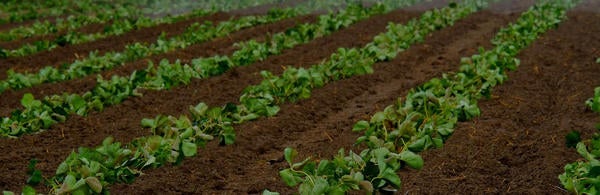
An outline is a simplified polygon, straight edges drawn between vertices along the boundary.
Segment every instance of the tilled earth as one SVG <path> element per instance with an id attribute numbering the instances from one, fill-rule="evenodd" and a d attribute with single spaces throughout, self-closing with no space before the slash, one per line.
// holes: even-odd
<path id="1" fill-rule="evenodd" d="M 407 170 L 400 171 L 403 184 L 401 192 L 411 194 L 471 194 L 494 193 L 549 194 L 564 193 L 557 178 L 566 163 L 573 162 L 579 158 L 574 150 L 566 148 L 563 137 L 571 130 L 581 130 L 586 137 L 593 133 L 594 124 L 600 121 L 598 114 L 587 110 L 582 102 L 593 95 L 593 87 L 600 85 L 600 66 L 594 62 L 600 55 L 600 13 L 591 11 L 600 9 L 599 3 L 589 0 L 568 12 L 568 18 L 555 29 L 548 32 L 519 54 L 521 64 L 517 71 L 509 73 L 509 80 L 495 88 L 491 99 L 479 101 L 482 115 L 471 121 L 460 123 L 454 134 L 443 147 L 422 153 L 426 165 L 421 171 Z M 184 160 L 182 165 L 147 170 L 133 184 L 118 184 L 110 187 L 113 194 L 257 194 L 266 189 L 292 195 L 297 189 L 287 187 L 278 176 L 278 171 L 286 167 L 282 154 L 284 147 L 295 147 L 302 157 L 329 158 L 341 148 L 359 150 L 353 147 L 354 140 L 360 135 L 350 130 L 356 121 L 366 119 L 406 94 L 408 90 L 444 73 L 457 70 L 460 59 L 477 53 L 478 48 L 492 48 L 490 41 L 498 30 L 516 19 L 533 1 L 508 0 L 495 4 L 458 22 L 453 26 L 434 32 L 424 41 L 399 54 L 394 60 L 375 64 L 374 73 L 335 82 L 313 92 L 311 98 L 297 102 L 284 104 L 277 116 L 246 123 L 235 127 L 237 131 L 236 144 L 222 147 L 212 142 L 195 157 Z M 38 166 L 46 176 L 52 175 L 59 163 L 80 146 L 91 147 L 100 144 L 105 137 L 112 136 L 121 142 L 127 142 L 137 137 L 149 135 L 149 131 L 140 127 L 140 120 L 160 114 L 179 115 L 187 113 L 188 106 L 203 102 L 215 106 L 237 101 L 244 88 L 259 83 L 262 79 L 258 73 L 264 69 L 279 75 L 285 66 L 308 67 L 327 58 L 340 47 L 362 47 L 377 34 L 385 31 L 385 27 L 389 22 L 404 23 L 422 14 L 424 10 L 445 5 L 445 1 L 436 1 L 373 17 L 327 36 L 299 46 L 255 64 L 234 69 L 220 76 L 194 81 L 189 84 L 166 91 L 144 91 L 144 97 L 131 98 L 123 103 L 85 117 L 74 117 L 43 132 L 14 139 L 0 139 L 0 189 L 18 191 L 27 179 L 26 168 L 30 158 L 40 159 Z M 185 49 L 130 63 L 116 69 L 102 73 L 105 78 L 111 75 L 125 75 L 147 66 L 147 59 L 156 62 L 163 58 L 186 61 L 199 57 L 230 54 L 235 48 L 232 43 L 252 39 L 264 39 L 265 35 L 282 31 L 296 24 L 315 21 L 316 16 L 303 16 L 245 30 Z M 20 107 L 19 100 L 24 93 L 32 93 L 38 97 L 65 92 L 80 93 L 91 89 L 95 84 L 95 75 L 58 84 L 47 84 L 24 90 L 6 92 L 0 95 L 0 115 L 7 116 L 13 110 Z M 119 50 L 138 33 L 148 40 L 155 40 L 157 28 L 148 28 L 114 38 L 114 46 L 97 46 L 100 52 Z M 75 60 L 63 51 L 58 49 L 29 57 L 31 61 L 58 64 Z M 161 30 L 174 34 L 180 33 L 179 25 L 184 26 L 194 21 L 215 21 L 227 19 L 235 16 L 220 13 L 214 15 L 192 19 Z M 15 68 L 34 69 L 26 58 L 0 61 L 2 69 Z M 64 49 L 77 49 L 76 44 Z"/>

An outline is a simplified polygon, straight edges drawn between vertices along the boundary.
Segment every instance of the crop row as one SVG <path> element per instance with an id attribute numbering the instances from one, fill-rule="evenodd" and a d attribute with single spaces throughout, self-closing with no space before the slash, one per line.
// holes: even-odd
<path id="1" fill-rule="evenodd" d="M 84 1 L 63 0 L 47 1 L 24 2 L 16 0 L 9 0 L 0 3 L 0 13 L 5 12 L 7 13 L 0 18 L 0 24 L 13 23 L 21 22 L 40 18 L 60 16 L 64 14 L 75 14 L 88 13 L 97 11 L 98 4 L 105 4 L 99 6 L 105 6 L 107 3 L 96 1 L 93 2 L 88 0 Z"/>
<path id="2" fill-rule="evenodd" d="M 600 189 L 600 133 L 596 132 L 590 139 L 585 140 L 581 140 L 579 132 L 573 131 L 566 136 L 568 147 L 575 147 L 578 154 L 582 156 L 583 160 L 567 164 L 564 168 L 565 172 L 558 177 L 565 189 L 574 194 L 598 194 Z M 596 87 L 594 91 L 594 96 L 585 102 L 586 106 L 593 112 L 600 113 L 600 87 Z M 600 131 L 600 123 L 596 125 L 596 129 Z M 600 57 L 595 61 L 600 65 Z"/>
<path id="3" fill-rule="evenodd" d="M 476 10 L 476 5 L 469 8 L 460 7 L 449 8 L 426 13 L 420 19 L 409 22 L 407 26 L 392 24 L 388 25 L 388 32 L 379 35 L 363 49 L 341 49 L 327 60 L 306 70 L 288 67 L 280 77 L 276 77 L 264 72 L 266 78 L 261 84 L 248 87 L 240 97 L 240 105 L 228 104 L 222 107 L 209 107 L 203 103 L 190 107 L 191 118 L 184 116 L 178 118 L 171 116 L 158 116 L 154 119 L 144 119 L 141 124 L 151 128 L 153 136 L 138 138 L 123 147 L 120 143 L 113 143 L 112 138 L 107 138 L 102 145 L 94 149 L 80 148 L 78 153 L 72 153 L 65 162 L 61 163 L 53 180 L 63 181 L 62 186 L 68 189 L 81 189 L 90 190 L 90 184 L 97 186 L 103 186 L 111 181 L 126 181 L 135 177 L 142 169 L 161 166 L 170 163 L 178 163 L 186 157 L 194 156 L 199 148 L 207 142 L 216 138 L 223 144 L 231 144 L 234 140 L 235 133 L 232 125 L 262 117 L 272 116 L 278 112 L 277 105 L 286 102 L 310 97 L 311 89 L 321 87 L 328 83 L 341 79 L 370 72 L 370 66 L 377 61 L 390 59 L 413 43 L 420 41 L 430 32 L 452 24 L 455 20 L 464 17 Z M 105 188 L 96 188 L 97 192 L 101 191 Z M 81 172 L 75 170 L 87 170 Z M 412 31 L 417 29 L 423 31 Z"/>
<path id="4" fill-rule="evenodd" d="M 64 29 L 68 31 L 52 40 L 41 40 L 25 44 L 18 48 L 10 50 L 4 49 L 0 49 L 0 57 L 17 57 L 31 55 L 43 51 L 51 50 L 57 47 L 61 46 L 85 43 L 112 36 L 120 35 L 135 29 L 145 28 L 179 21 L 196 17 L 203 16 L 221 11 L 227 11 L 244 8 L 255 5 L 258 3 L 264 4 L 273 2 L 273 0 L 262 0 L 260 1 L 248 0 L 236 1 L 236 4 L 229 6 L 223 6 L 218 3 L 214 5 L 206 5 L 213 9 L 199 9 L 187 14 L 175 16 L 169 16 L 155 19 L 145 16 L 139 12 L 137 6 L 119 7 L 119 3 L 115 9 L 103 9 L 108 11 L 91 16 L 90 15 L 70 16 L 65 20 L 59 19 L 54 23 L 47 21 L 40 23 L 35 23 L 30 27 L 22 27 L 13 29 L 5 34 L 0 33 L 0 39 L 14 39 L 23 37 L 57 32 Z M 109 25 L 105 26 L 104 31 L 87 34 L 77 32 L 74 30 L 86 25 L 93 23 L 105 23 L 109 21 L 113 21 Z"/>
<path id="5" fill-rule="evenodd" d="M 7 89 L 18 89 L 29 88 L 44 83 L 51 83 L 69 80 L 83 77 L 119 66 L 125 63 L 140 59 L 152 55 L 164 53 L 177 49 L 182 49 L 194 44 L 202 42 L 212 38 L 224 36 L 232 32 L 248 27 L 277 21 L 278 20 L 263 21 L 266 16 L 257 17 L 255 16 L 246 16 L 241 18 L 219 23 L 216 27 L 211 23 L 199 24 L 195 23 L 187 28 L 186 32 L 180 35 L 175 36 L 167 40 L 161 35 L 154 44 L 133 43 L 125 46 L 125 50 L 120 52 L 108 52 L 101 56 L 94 52 L 90 52 L 88 57 L 74 62 L 68 65 L 58 67 L 48 66 L 43 68 L 36 73 L 18 73 L 11 70 L 7 71 L 8 77 L 4 80 L 0 81 L 0 94 Z M 338 5 L 341 1 L 308 1 L 289 9 L 285 9 L 284 12 L 289 13 L 278 19 L 283 19 L 300 15 L 307 14 L 314 10 L 322 8 L 324 9 Z M 348 0 L 344 2 L 351 2 L 354 0 Z"/>
<path id="6" fill-rule="evenodd" d="M 163 36 L 158 37 L 154 44 L 150 44 L 140 43 L 136 42 L 125 46 L 125 50 L 118 52 L 117 51 L 107 52 L 103 55 L 98 55 L 97 52 L 92 52 L 85 58 L 78 60 L 66 66 L 61 66 L 57 68 L 53 66 L 46 66 L 36 73 L 17 73 L 9 69 L 7 79 L 0 81 L 0 93 L 8 89 L 20 89 L 27 88 L 44 83 L 51 83 L 74 79 L 83 77 L 119 66 L 125 63 L 134 61 L 152 55 L 164 53 L 178 49 L 182 49 L 194 44 L 200 43 L 218 37 L 222 37 L 239 30 L 257 25 L 269 23 L 296 16 L 302 13 L 295 9 L 289 9 L 281 12 L 287 12 L 280 17 L 267 20 L 268 16 L 246 16 L 221 22 L 215 26 L 210 22 L 206 22 L 202 24 L 195 23 L 187 27 L 185 32 L 168 39 Z"/>
<path id="7" fill-rule="evenodd" d="M 343 149 L 339 149 L 339 154 L 330 160 L 314 160 L 309 158 L 295 164 L 294 159 L 298 152 L 288 147 L 283 151 L 290 168 L 280 171 L 280 176 L 290 186 L 300 185 L 299 190 L 300 194 L 316 194 L 340 192 L 360 189 L 370 193 L 388 186 L 396 188 L 401 188 L 401 178 L 395 173 L 406 166 L 416 169 L 421 169 L 424 161 L 417 153 L 430 148 L 439 148 L 453 132 L 457 122 L 468 120 L 481 114 L 476 102 L 483 98 L 489 98 L 493 87 L 507 79 L 506 71 L 517 69 L 519 61 L 515 56 L 541 34 L 554 27 L 565 18 L 566 10 L 573 7 L 578 1 L 547 0 L 542 1 L 523 13 L 517 21 L 502 29 L 498 33 L 491 41 L 496 48 L 489 50 L 480 49 L 480 53 L 462 60 L 458 73 L 444 74 L 442 78 L 435 78 L 409 91 L 405 98 L 400 98 L 396 104 L 388 106 L 384 110 L 373 115 L 370 121 L 358 121 L 352 129 L 365 134 L 357 139 L 357 144 L 364 144 L 367 148 L 358 153 L 350 152 L 346 153 Z"/>
<path id="8" fill-rule="evenodd" d="M 130 17 L 136 17 L 140 14 L 137 8 L 129 4 L 120 4 L 92 3 L 90 0 L 85 2 L 79 2 L 77 6 L 90 6 L 85 8 L 87 10 L 103 10 L 103 12 L 93 13 L 95 14 L 87 13 L 81 13 L 70 15 L 67 17 L 58 17 L 54 22 L 47 20 L 37 21 L 30 25 L 22 25 L 0 33 L 0 41 L 11 41 L 29 37 L 49 34 L 64 30 L 73 30 L 88 24 L 99 23 L 103 23 L 110 20 L 118 20 Z"/>
<path id="9" fill-rule="evenodd" d="M 318 22 L 314 24 L 303 24 L 282 33 L 278 33 L 270 37 L 268 42 L 260 43 L 253 40 L 237 43 L 239 50 L 235 51 L 231 57 L 225 56 L 215 56 L 208 58 L 198 58 L 193 60 L 191 65 L 182 65 L 178 62 L 170 63 L 165 60 L 161 61 L 158 66 L 150 66 L 144 70 L 136 71 L 129 76 L 122 77 L 114 75 L 110 80 L 98 79 L 98 83 L 93 90 L 86 92 L 82 95 L 70 94 L 48 96 L 38 101 L 30 94 L 25 94 L 21 101 L 25 110 L 15 110 L 10 117 L 4 117 L 0 124 L 0 132 L 5 138 L 33 132 L 48 128 L 55 123 L 64 121 L 69 116 L 73 114 L 84 115 L 93 110 L 102 111 L 104 107 L 117 104 L 132 96 L 141 95 L 137 92 L 138 88 L 154 89 L 158 90 L 189 83 L 192 78 L 204 78 L 221 74 L 230 68 L 247 65 L 295 46 L 304 43 L 346 27 L 358 21 L 389 10 L 377 9 L 365 9 L 353 6 L 338 15 L 327 15 L 320 17 Z M 294 16 L 293 10 L 272 11 L 263 21 L 274 21 Z M 209 31 L 199 31 L 206 36 L 210 36 Z"/>

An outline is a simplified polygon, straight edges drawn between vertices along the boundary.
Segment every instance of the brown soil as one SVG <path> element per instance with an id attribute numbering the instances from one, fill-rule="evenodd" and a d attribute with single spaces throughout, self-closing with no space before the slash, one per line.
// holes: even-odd
<path id="1" fill-rule="evenodd" d="M 569 13 L 569 19 L 520 53 L 521 65 L 518 70 L 509 74 L 509 80 L 495 89 L 493 99 L 480 101 L 482 116 L 470 122 L 462 122 L 444 147 L 424 152 L 425 167 L 422 171 L 406 170 L 400 171 L 404 191 L 411 194 L 534 193 L 554 194 L 563 192 L 556 178 L 565 164 L 579 158 L 573 149 L 566 149 L 563 136 L 572 129 L 582 130 L 587 137 L 591 134 L 595 122 L 600 122 L 599 115 L 586 110 L 583 102 L 592 95 L 594 86 L 600 85 L 600 67 L 594 61 L 600 54 L 600 14 L 585 12 L 580 7 Z M 509 11 L 514 8 L 522 9 L 534 1 L 512 0 L 493 5 L 490 9 L 474 14 L 452 26 L 433 33 L 423 43 L 417 44 L 399 55 L 395 60 L 376 64 L 374 74 L 360 76 L 335 82 L 314 91 L 310 99 L 282 105 L 279 115 L 235 126 L 238 133 L 235 145 L 222 147 L 212 142 L 195 157 L 185 160 L 181 166 L 169 166 L 148 170 L 132 184 L 118 184 L 110 187 L 113 194 L 257 194 L 266 189 L 292 195 L 297 189 L 285 186 L 276 172 L 287 166 L 283 161 L 282 152 L 285 147 L 293 147 L 299 150 L 301 157 L 330 158 L 340 148 L 350 148 L 359 134 L 349 131 L 356 121 L 365 119 L 406 94 L 407 90 L 445 72 L 457 70 L 460 58 L 475 55 L 478 47 L 491 48 L 490 40 L 499 29 L 518 17 L 518 11 Z M 136 137 L 148 135 L 148 131 L 139 127 L 139 120 L 161 114 L 178 115 L 187 113 L 188 106 L 203 102 L 214 106 L 237 101 L 245 86 L 260 83 L 259 70 L 268 70 L 280 75 L 283 66 L 306 67 L 324 60 L 339 47 L 360 47 L 371 41 L 373 36 L 384 31 L 388 22 L 403 23 L 422 13 L 402 10 L 372 18 L 330 35 L 286 51 L 263 62 L 232 70 L 220 76 L 194 81 L 188 85 L 165 91 L 145 91 L 143 97 L 133 98 L 87 117 L 75 117 L 44 132 L 15 139 L 0 140 L 0 149 L 5 155 L 0 156 L 0 190 L 19 190 L 26 180 L 26 167 L 30 158 L 40 159 L 38 166 L 45 175 L 51 175 L 59 164 L 73 150 L 80 146 L 97 146 L 106 136 L 114 136 L 118 141 L 127 142 Z M 278 30 L 297 21 L 315 20 L 313 18 L 298 18 L 269 27 L 255 28 L 233 36 L 193 47 L 211 49 L 207 51 L 187 49 L 164 55 L 171 59 L 176 57 L 185 61 L 195 57 L 232 52 L 231 43 Z M 79 92 L 94 85 L 93 79 L 84 78 L 69 84 L 48 84 L 31 90 L 39 95 L 65 91 Z M 136 62 L 104 74 L 126 74 L 137 68 L 144 67 Z M 10 99 L 11 105 L 3 104 L 7 99 L 20 97 L 9 91 L 2 95 L 2 109 L 14 108 L 18 102 Z"/>

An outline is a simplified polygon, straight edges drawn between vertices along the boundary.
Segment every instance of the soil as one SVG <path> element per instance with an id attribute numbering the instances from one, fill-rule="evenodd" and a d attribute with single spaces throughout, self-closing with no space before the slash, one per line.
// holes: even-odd
<path id="1" fill-rule="evenodd" d="M 518 70 L 509 73 L 509 80 L 495 88 L 492 99 L 479 101 L 482 115 L 469 122 L 461 122 L 443 148 L 422 152 L 426 167 L 419 171 L 403 169 L 400 174 L 403 181 L 402 192 L 410 194 L 450 194 L 495 193 L 550 194 L 564 193 L 557 178 L 565 164 L 579 159 L 575 151 L 564 146 L 564 135 L 571 130 L 582 130 L 584 137 L 589 137 L 600 117 L 585 108 L 583 102 L 592 95 L 594 86 L 600 86 L 600 66 L 594 62 L 600 55 L 600 14 L 587 11 L 600 9 L 599 3 L 588 1 L 568 13 L 569 19 L 560 24 L 557 29 L 551 30 L 519 54 L 521 65 Z M 284 147 L 294 147 L 301 153 L 300 157 L 329 158 L 341 148 L 361 150 L 352 146 L 359 134 L 352 132 L 351 127 L 356 121 L 365 119 L 393 103 L 410 89 L 445 72 L 457 70 L 460 58 L 476 54 L 479 47 L 492 48 L 490 40 L 500 28 L 515 20 L 524 9 L 534 1 L 509 0 L 493 5 L 488 9 L 471 15 L 452 26 L 432 33 L 423 43 L 416 44 L 398 55 L 394 60 L 375 64 L 374 73 L 334 82 L 314 91 L 309 99 L 283 104 L 279 115 L 237 125 L 236 143 L 229 146 L 220 146 L 212 142 L 195 157 L 184 160 L 182 165 L 146 170 L 133 184 L 117 184 L 110 187 L 113 194 L 257 194 L 266 189 L 292 195 L 297 189 L 285 185 L 278 176 L 278 171 L 286 167 L 282 154 Z M 0 189 L 18 191 L 27 179 L 26 170 L 29 158 L 39 159 L 38 167 L 47 176 L 52 174 L 60 162 L 79 146 L 89 147 L 97 145 L 107 136 L 114 136 L 119 142 L 127 142 L 137 137 L 149 135 L 149 130 L 140 128 L 139 120 L 161 114 L 178 116 L 187 113 L 188 106 L 203 102 L 215 106 L 238 101 L 238 97 L 246 86 L 259 83 L 262 79 L 258 73 L 264 69 L 280 75 L 284 66 L 307 67 L 325 59 L 339 47 L 361 47 L 372 40 L 373 36 L 384 31 L 388 22 L 403 23 L 420 15 L 424 8 L 417 6 L 368 19 L 333 34 L 296 47 L 249 66 L 236 68 L 220 76 L 194 81 L 187 85 L 164 91 L 144 91 L 144 96 L 129 99 L 122 103 L 85 117 L 74 117 L 43 132 L 18 138 L 0 140 L 0 150 L 5 154 L 0 157 Z M 252 38 L 262 38 L 264 34 L 277 32 L 300 22 L 314 21 L 315 16 L 296 18 L 235 33 L 230 37 L 216 40 L 167 54 L 161 57 L 188 61 L 195 57 L 227 54 L 233 51 L 232 43 Z M 81 92 L 93 88 L 94 82 L 92 77 L 61 83 L 43 85 L 30 90 L 38 95 L 66 92 Z M 1 113 L 6 114 L 18 106 L 18 100 L 12 99 L 23 95 L 20 91 L 9 91 L 1 95 Z M 120 68 L 103 73 L 104 76 L 127 74 L 136 69 L 145 67 L 144 61 L 131 63 Z M 445 3 L 432 3 L 427 6 L 439 6 Z"/>

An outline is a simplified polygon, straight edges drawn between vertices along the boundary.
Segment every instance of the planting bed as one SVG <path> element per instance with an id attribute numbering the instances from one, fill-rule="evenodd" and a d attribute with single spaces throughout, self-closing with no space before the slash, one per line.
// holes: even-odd
<path id="1" fill-rule="evenodd" d="M 600 85 L 600 30 L 600 2 L 585 0 L 566 12 L 567 17 L 557 27 L 546 32 L 518 53 L 519 67 L 514 71 L 509 71 L 507 80 L 493 89 L 490 98 L 478 101 L 481 115 L 457 124 L 454 131 L 442 147 L 419 152 L 425 164 L 421 170 L 403 169 L 397 172 L 402 181 L 399 193 L 416 194 L 451 194 L 490 193 L 547 194 L 568 193 L 558 178 L 566 164 L 582 159 L 575 150 L 565 145 L 565 136 L 572 130 L 581 131 L 583 137 L 591 137 L 600 117 L 585 106 L 584 102 L 594 95 L 594 88 Z M 407 95 L 409 91 L 434 78 L 441 78 L 444 73 L 459 71 L 461 59 L 477 54 L 480 48 L 489 50 L 497 46 L 490 42 L 499 31 L 515 21 L 536 2 L 532 0 L 502 0 L 456 21 L 453 25 L 437 29 L 390 60 L 377 61 L 373 66 L 373 73 L 353 76 L 313 88 L 309 98 L 278 103 L 280 110 L 276 115 L 232 125 L 236 133 L 235 143 L 228 145 L 219 144 L 218 135 L 203 148 L 199 147 L 195 156 L 183 159 L 180 165 L 166 164 L 156 168 L 148 168 L 131 183 L 106 185 L 112 194 L 260 194 L 266 189 L 284 194 L 298 193 L 298 187 L 288 187 L 278 173 L 289 167 L 283 152 L 286 147 L 296 148 L 299 158 L 330 159 L 342 148 L 358 152 L 368 147 L 353 144 L 364 133 L 352 131 L 354 124 L 361 120 L 369 120 L 373 115 Z M 89 112 L 86 116 L 72 115 L 40 132 L 0 138 L 0 190 L 20 192 L 28 179 L 28 165 L 31 159 L 38 159 L 36 167 L 46 179 L 52 178 L 60 164 L 79 147 L 99 147 L 105 138 L 111 136 L 118 142 L 126 144 L 139 137 L 153 135 L 150 129 L 140 126 L 142 119 L 159 115 L 190 116 L 188 108 L 202 102 L 211 107 L 220 107 L 229 103 L 240 104 L 240 96 L 246 92 L 248 86 L 261 84 L 264 69 L 278 76 L 293 68 L 307 68 L 327 60 L 340 48 L 360 48 L 373 41 L 373 37 L 385 31 L 389 23 L 405 24 L 429 10 L 449 6 L 449 1 L 434 0 L 374 15 L 350 25 L 244 66 L 234 67 L 220 75 L 199 79 L 167 89 L 138 89 L 144 96 L 131 96 L 119 103 Z M 250 14 L 262 15 L 275 3 L 228 12 L 221 12 L 154 27 L 139 29 L 120 35 L 81 44 L 70 45 L 28 56 L 0 59 L 0 79 L 5 79 L 7 70 L 36 72 L 46 66 L 58 66 L 86 56 L 88 52 L 98 50 L 100 55 L 106 52 L 123 50 L 125 45 L 137 42 L 153 43 L 163 31 L 169 37 L 183 33 L 186 27 L 195 22 L 211 21 L 215 24 Z M 229 56 L 242 47 L 233 44 L 253 39 L 262 42 L 270 39 L 272 35 L 300 24 L 318 22 L 320 11 L 250 27 L 180 49 L 138 59 L 99 73 L 105 80 L 116 75 L 125 77 L 148 66 L 148 61 L 158 65 L 162 59 L 190 64 L 196 57 Z M 0 115 L 7 118 L 16 109 L 24 109 L 21 99 L 25 94 L 31 94 L 38 99 L 55 94 L 69 93 L 82 94 L 95 88 L 97 73 L 83 77 L 54 83 L 46 83 L 23 89 L 8 89 L 0 94 Z M 10 48 L 32 40 L 25 39 L 0 43 L 0 47 Z M 52 193 L 52 186 L 40 184 L 34 187 L 40 193 Z M 32 39 L 54 39 L 53 34 Z M 287 5 L 297 5 L 305 1 L 298 1 Z M 93 24 L 87 28 L 99 28 Z"/>

